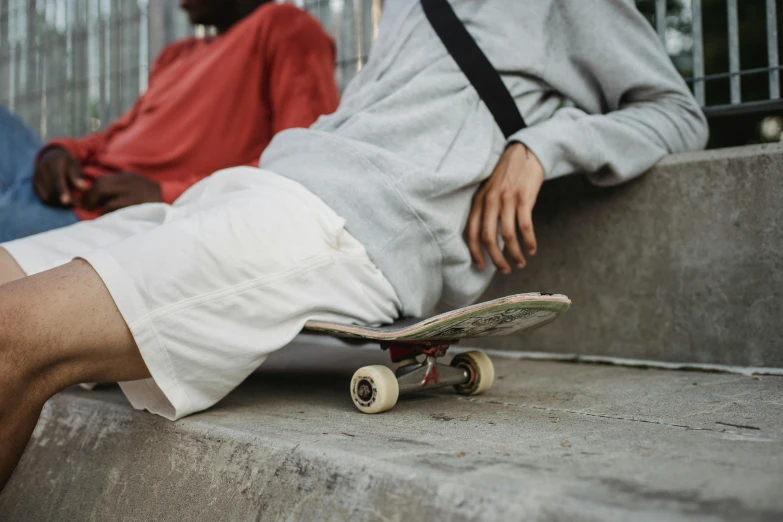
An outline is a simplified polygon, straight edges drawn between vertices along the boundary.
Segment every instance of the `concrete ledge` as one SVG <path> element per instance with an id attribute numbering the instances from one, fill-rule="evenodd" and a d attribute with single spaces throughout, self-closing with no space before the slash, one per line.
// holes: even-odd
<path id="1" fill-rule="evenodd" d="M 486 299 L 517 292 L 538 291 L 566 293 L 574 300 L 573 309 L 556 323 L 533 333 L 478 343 L 491 348 L 600 355 L 655 360 L 777 367 L 783 367 L 783 219 L 783 146 L 777 144 L 685 154 L 668 158 L 644 177 L 620 188 L 598 189 L 576 176 L 545 183 L 534 217 L 540 252 L 526 270 L 508 278 L 496 277 Z"/>
<path id="2" fill-rule="evenodd" d="M 30 522 L 56 520 L 343 520 L 362 521 L 391 520 L 780 520 L 783 516 L 783 419 L 778 408 L 783 400 L 783 378 L 645 370 L 590 365 L 495 360 L 499 378 L 490 394 L 469 400 L 444 391 L 402 399 L 394 411 L 371 417 L 355 412 L 347 396 L 348 370 L 313 373 L 269 370 L 253 376 L 213 410 L 172 423 L 146 413 L 133 411 L 115 387 L 96 392 L 71 389 L 49 402 L 19 469 L 0 498 L 0 520 Z M 315 346 L 296 351 L 294 361 L 309 349 L 333 350 Z"/>

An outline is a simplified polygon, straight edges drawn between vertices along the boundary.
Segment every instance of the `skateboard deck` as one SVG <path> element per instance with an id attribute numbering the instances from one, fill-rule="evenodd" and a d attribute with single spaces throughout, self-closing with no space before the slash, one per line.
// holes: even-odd
<path id="1" fill-rule="evenodd" d="M 553 321 L 570 307 L 571 302 L 566 296 L 557 294 L 526 293 L 509 296 L 451 311 L 424 320 L 408 319 L 386 326 L 375 327 L 346 325 L 328 322 L 310 321 L 304 326 L 306 330 L 324 333 L 342 338 L 365 339 L 370 341 L 457 341 L 461 339 L 509 335 L 516 332 L 541 327 Z"/>
<path id="2" fill-rule="evenodd" d="M 437 362 L 452 345 L 463 339 L 506 335 L 543 326 L 555 320 L 570 307 L 571 302 L 566 296 L 557 294 L 528 293 L 509 296 L 459 309 L 421 320 L 403 320 L 391 325 L 374 327 L 349 325 L 318 321 L 308 321 L 304 330 L 331 335 L 348 341 L 375 342 L 390 353 L 391 361 L 399 364 L 395 371 L 384 365 L 369 366 L 358 369 L 351 378 L 350 391 L 352 402 L 363 413 L 380 413 L 392 409 L 402 394 L 452 386 L 458 394 L 475 395 L 488 391 L 493 384 L 495 371 L 491 359 L 481 351 L 470 351 L 457 354 L 448 365 Z"/>

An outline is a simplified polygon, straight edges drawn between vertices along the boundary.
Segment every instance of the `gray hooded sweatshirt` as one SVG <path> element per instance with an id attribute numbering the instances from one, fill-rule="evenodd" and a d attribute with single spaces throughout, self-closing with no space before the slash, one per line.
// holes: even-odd
<path id="1" fill-rule="evenodd" d="M 368 62 L 346 89 L 337 112 L 319 119 L 310 129 L 294 129 L 278 133 L 261 158 L 261 166 L 302 183 L 346 219 L 348 231 L 364 244 L 370 257 L 392 283 L 402 303 L 404 315 L 422 316 L 438 306 L 462 307 L 478 298 L 495 272 L 490 267 L 481 272 L 474 268 L 463 234 L 474 193 L 492 171 L 509 141 L 525 143 L 543 165 L 547 179 L 580 172 L 597 185 L 614 185 L 640 175 L 667 154 L 704 147 L 708 133 L 705 118 L 647 22 L 631 0 L 450 0 L 457 14 L 503 78 L 529 126 L 506 141 L 490 113 L 428 23 L 418 0 L 386 0 L 380 28 Z"/>

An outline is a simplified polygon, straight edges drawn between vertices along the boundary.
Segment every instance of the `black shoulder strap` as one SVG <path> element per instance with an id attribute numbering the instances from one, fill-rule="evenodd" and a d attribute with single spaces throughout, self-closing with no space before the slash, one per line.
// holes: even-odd
<path id="1" fill-rule="evenodd" d="M 421 0 L 424 11 L 430 23 L 449 52 L 475 89 L 490 111 L 506 138 L 527 126 L 513 98 L 502 81 L 499 74 L 462 23 L 447 0 Z"/>

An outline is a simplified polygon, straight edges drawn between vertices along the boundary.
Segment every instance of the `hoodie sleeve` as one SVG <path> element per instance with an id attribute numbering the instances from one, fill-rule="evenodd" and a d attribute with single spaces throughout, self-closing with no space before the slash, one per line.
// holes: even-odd
<path id="1" fill-rule="evenodd" d="M 563 38 L 570 71 L 578 71 L 579 81 L 587 82 L 600 92 L 602 109 L 592 114 L 578 107 L 563 107 L 549 119 L 519 131 L 508 142 L 522 142 L 535 154 L 544 167 L 548 179 L 579 172 L 586 174 L 591 182 L 597 185 L 615 185 L 634 178 L 649 169 L 667 154 L 700 149 L 706 145 L 709 134 L 706 119 L 687 86 L 674 67 L 652 28 L 637 9 L 633 0 L 581 0 L 558 3 L 564 29 L 552 38 Z"/>

